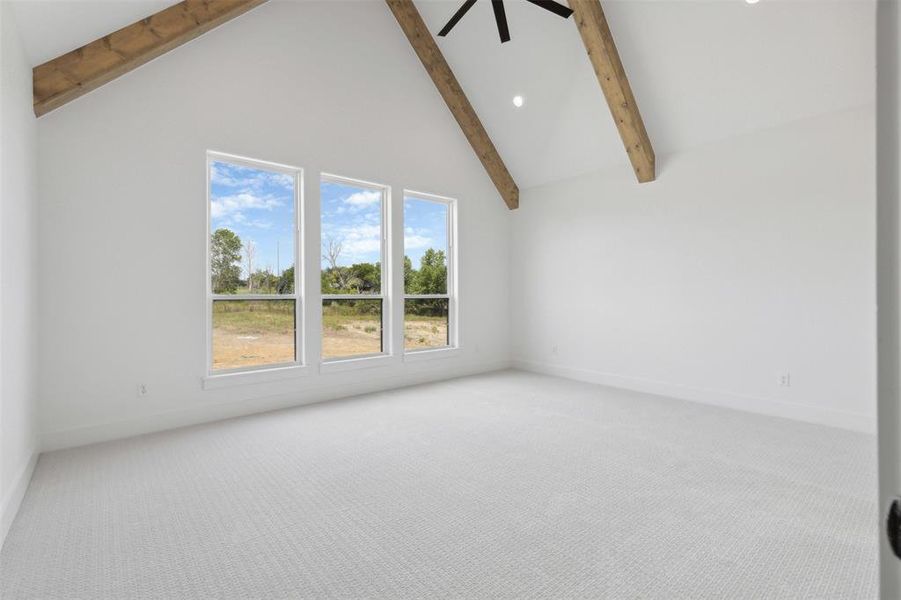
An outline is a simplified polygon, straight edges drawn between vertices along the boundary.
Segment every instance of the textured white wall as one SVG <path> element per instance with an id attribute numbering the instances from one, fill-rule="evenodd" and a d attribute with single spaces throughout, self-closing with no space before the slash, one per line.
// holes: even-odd
<path id="1" fill-rule="evenodd" d="M 39 119 L 41 284 L 41 427 L 48 449 L 215 418 L 506 366 L 509 356 L 508 286 L 505 276 L 509 261 L 509 216 L 494 188 L 389 11 L 381 3 L 333 3 L 271 2 L 69 105 Z M 457 358 L 314 376 L 291 381 L 203 391 L 204 343 L 205 151 L 209 149 L 299 166 L 306 170 L 306 216 L 312 224 L 305 247 L 318 264 L 318 171 L 393 185 L 396 200 L 404 187 L 458 198 L 463 353 Z M 136 383 L 147 383 L 151 395 L 137 399 Z M 308 287 L 318 288 L 318 272 L 307 272 Z M 317 313 L 315 296 L 309 295 L 310 315 Z"/>
<path id="2" fill-rule="evenodd" d="M 901 265 L 901 116 L 898 111 L 901 100 L 901 40 L 901 4 L 896 0 L 880 0 L 877 9 L 877 80 L 878 206 L 878 261 L 879 399 L 880 516 L 883 520 L 893 499 L 901 497 L 901 371 Z M 886 535 L 881 535 L 881 599 L 892 600 L 901 597 L 901 561 L 890 550 Z M 884 531 L 886 525 L 882 520 L 879 531 Z"/>
<path id="3" fill-rule="evenodd" d="M 627 168 L 590 175 L 526 191 L 519 211 L 513 214 L 512 270 L 513 352 L 519 366 L 630 388 L 867 431 L 875 431 L 875 234 L 874 109 L 868 107 L 815 118 L 659 158 L 659 179 L 639 186 Z M 778 387 L 778 375 L 789 371 L 792 387 Z"/>
<path id="4" fill-rule="evenodd" d="M 0 2 L 0 502 L 0 545 L 3 540 L 21 499 L 36 457 L 36 398 L 34 370 L 36 350 L 35 340 L 36 270 L 36 128 L 32 107 L 31 70 L 26 60 L 9 6 Z"/>

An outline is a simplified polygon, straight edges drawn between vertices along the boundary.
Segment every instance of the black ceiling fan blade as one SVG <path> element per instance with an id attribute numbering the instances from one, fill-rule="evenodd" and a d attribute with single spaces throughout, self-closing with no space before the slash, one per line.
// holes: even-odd
<path id="1" fill-rule="evenodd" d="M 492 4 L 497 24 L 499 35 L 502 43 L 510 41 L 510 35 L 503 0 L 492 0 Z"/>
<path id="2" fill-rule="evenodd" d="M 564 5 L 553 0 L 527 0 L 527 1 L 559 16 L 563 18 L 567 18 L 572 15 L 573 11 L 572 9 Z"/>
<path id="3" fill-rule="evenodd" d="M 475 4 L 476 0 L 467 0 L 462 6 L 451 18 L 444 27 L 438 34 L 438 36 L 445 37 L 470 9 Z"/>

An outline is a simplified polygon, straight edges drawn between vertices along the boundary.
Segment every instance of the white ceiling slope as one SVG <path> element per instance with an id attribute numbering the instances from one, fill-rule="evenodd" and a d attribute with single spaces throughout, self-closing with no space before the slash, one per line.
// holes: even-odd
<path id="1" fill-rule="evenodd" d="M 741 0 L 669 1 L 603 0 L 605 11 L 657 156 L 806 117 L 875 102 L 873 46 L 875 6 L 872 2 L 764 0 L 753 6 Z M 627 158 L 572 18 L 565 21 L 528 3 L 517 0 L 506 2 L 512 41 L 500 45 L 490 3 L 480 1 L 439 44 L 518 184 L 524 188 L 621 163 L 627 169 Z M 419 1 L 420 11 L 432 31 L 437 32 L 462 2 Z M 527 98 L 524 108 L 515 111 L 510 100 L 517 93 Z M 658 174 L 665 176 L 665 160 L 658 162 Z"/>
<path id="2" fill-rule="evenodd" d="M 180 0 L 0 0 L 11 1 L 26 53 L 32 64 L 36 66 L 155 13 L 176 3 Z"/>
<path id="3" fill-rule="evenodd" d="M 779 124 L 874 102 L 874 70 L 873 45 L 875 10 L 872 0 L 762 0 L 754 6 L 738 0 L 603 0 L 607 16 L 657 156 Z M 521 189 L 618 164 L 628 169 L 626 156 L 572 19 L 564 20 L 522 0 L 507 0 L 506 6 L 512 41 L 500 45 L 489 0 L 479 0 L 448 37 L 437 41 Z M 173 4 L 173 0 L 16 0 L 16 16 L 29 57 L 36 65 Z M 415 0 L 429 28 L 436 34 L 464 0 Z M 512 96 L 524 95 L 526 106 L 514 110 Z M 390 27 L 384 35 L 402 35 L 398 27 Z M 660 177 L 665 176 L 665 159 L 658 162 Z"/>

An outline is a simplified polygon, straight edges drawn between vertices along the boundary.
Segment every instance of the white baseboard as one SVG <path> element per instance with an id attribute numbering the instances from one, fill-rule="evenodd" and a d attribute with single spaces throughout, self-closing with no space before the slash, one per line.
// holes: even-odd
<path id="1" fill-rule="evenodd" d="M 32 452 L 27 462 L 23 466 L 11 487 L 4 496 L 0 505 L 0 548 L 1 548 L 18 511 L 32 477 L 39 456 L 39 452 Z"/>
<path id="2" fill-rule="evenodd" d="M 649 379 L 557 365 L 522 359 L 513 359 L 513 367 L 521 370 L 550 375 L 618 388 L 664 396 L 748 412 L 773 416 L 871 434 L 876 433 L 876 418 L 871 416 L 832 409 L 734 393 L 726 391 L 709 389 Z"/>
<path id="3" fill-rule="evenodd" d="M 510 360 L 500 360 L 480 362 L 476 360 L 461 361 L 452 359 L 427 361 L 434 364 L 418 363 L 415 370 L 399 374 L 395 372 L 378 376 L 374 375 L 361 382 L 318 384 L 297 393 L 288 393 L 259 397 L 243 400 L 202 404 L 119 421 L 110 422 L 84 427 L 72 428 L 43 433 L 41 437 L 41 447 L 44 452 L 80 446 L 247 415 L 281 409 L 307 405 L 330 400 L 415 385 L 511 368 Z"/>

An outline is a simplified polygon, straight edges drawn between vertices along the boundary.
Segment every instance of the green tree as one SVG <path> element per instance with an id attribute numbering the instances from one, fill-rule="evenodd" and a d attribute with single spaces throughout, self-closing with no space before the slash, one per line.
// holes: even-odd
<path id="1" fill-rule="evenodd" d="M 408 256 L 404 256 L 404 285 L 405 293 L 409 294 L 413 294 L 415 276 L 416 272 L 413 268 L 412 261 Z"/>
<path id="2" fill-rule="evenodd" d="M 353 273 L 352 268 L 338 265 L 343 246 L 341 241 L 330 238 L 323 245 L 322 258 L 329 266 L 321 271 L 321 278 L 322 292 L 331 294 L 342 293 L 354 293 L 359 289 L 361 282 Z"/>
<path id="3" fill-rule="evenodd" d="M 441 250 L 435 250 L 429 247 L 422 256 L 420 263 L 420 269 L 415 273 L 413 286 L 415 294 L 443 294 L 447 292 L 447 268 L 445 262 L 445 253 Z"/>
<path id="4" fill-rule="evenodd" d="M 239 237 L 232 231 L 226 228 L 219 228 L 211 235 L 211 267 L 212 289 L 214 294 L 235 294 L 240 284 L 241 267 L 240 267 L 242 243 Z"/>
<path id="5" fill-rule="evenodd" d="M 293 294 L 294 288 L 295 271 L 293 266 L 283 271 L 276 284 L 276 292 L 279 294 Z"/>
<path id="6" fill-rule="evenodd" d="M 380 262 L 373 263 L 359 263 L 355 264 L 350 267 L 350 276 L 349 280 L 355 282 L 355 287 L 354 292 L 364 294 L 374 293 L 379 293 L 381 285 L 381 273 Z"/>
<path id="7" fill-rule="evenodd" d="M 351 267 L 336 266 L 326 268 L 321 271 L 321 276 L 322 292 L 329 294 L 352 293 L 358 293 L 362 283 L 360 279 L 356 277 Z"/>
<path id="8" fill-rule="evenodd" d="M 254 293 L 265 294 L 273 292 L 273 288 L 277 286 L 277 279 L 275 275 L 268 270 L 258 269 L 248 281 L 248 289 Z"/>
<path id="9" fill-rule="evenodd" d="M 326 268 L 320 270 L 321 286 L 321 292 L 324 294 L 334 294 L 338 292 L 334 284 L 334 280 L 332 270 L 332 268 Z"/>
<path id="10" fill-rule="evenodd" d="M 446 257 L 444 251 L 429 248 L 421 257 L 419 270 L 413 270 L 411 260 L 405 256 L 404 266 L 405 288 L 407 294 L 415 295 L 420 294 L 447 294 L 447 274 Z M 432 316 L 445 316 L 448 308 L 448 301 L 444 299 L 422 299 L 408 302 L 405 311 L 409 314 Z"/>

